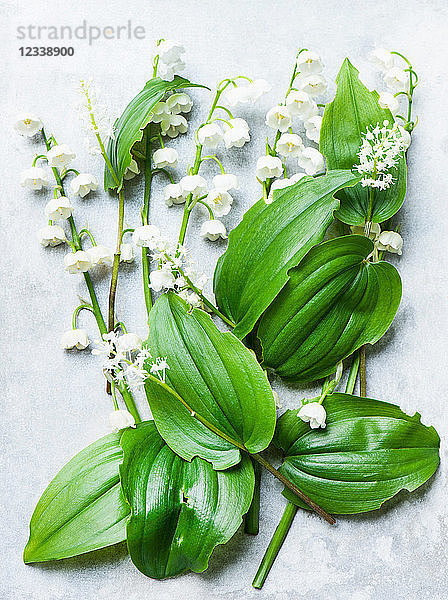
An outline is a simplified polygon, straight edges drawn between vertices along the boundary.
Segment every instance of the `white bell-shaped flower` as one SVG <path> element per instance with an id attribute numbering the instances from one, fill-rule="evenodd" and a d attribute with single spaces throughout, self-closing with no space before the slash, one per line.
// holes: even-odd
<path id="1" fill-rule="evenodd" d="M 223 132 L 221 128 L 217 122 L 213 122 L 203 126 L 199 128 L 198 133 L 198 140 L 200 144 L 205 146 L 211 149 L 216 149 L 223 139 Z"/>
<path id="2" fill-rule="evenodd" d="M 153 153 L 153 160 L 155 167 L 160 168 L 169 167 L 176 168 L 178 161 L 178 154 L 176 150 L 172 148 L 160 148 Z"/>
<path id="3" fill-rule="evenodd" d="M 196 198 L 207 194 L 207 183 L 205 179 L 201 176 L 196 174 L 197 175 L 188 175 L 183 177 L 179 182 L 184 196 L 192 194 L 194 198 Z"/>
<path id="4" fill-rule="evenodd" d="M 117 432 L 123 429 L 130 427 L 135 428 L 136 426 L 134 417 L 126 410 L 120 409 L 112 412 L 109 416 L 109 421 L 112 431 Z"/>
<path id="5" fill-rule="evenodd" d="M 316 104 L 309 94 L 304 91 L 292 90 L 288 95 L 286 99 L 286 105 L 290 114 L 304 120 L 310 118 L 318 113 L 318 108 Z"/>
<path id="6" fill-rule="evenodd" d="M 225 216 L 230 212 L 233 201 L 232 196 L 228 192 L 214 188 L 208 194 L 205 201 L 212 209 L 215 216 L 218 217 Z"/>
<path id="7" fill-rule="evenodd" d="M 45 214 L 50 220 L 55 221 L 60 220 L 64 220 L 70 217 L 73 212 L 73 208 L 68 198 L 64 196 L 57 197 L 59 198 L 54 198 L 47 203 L 45 207 Z"/>
<path id="8" fill-rule="evenodd" d="M 239 188 L 238 178 L 234 175 L 229 173 L 222 173 L 213 177 L 213 187 L 221 191 L 229 191 L 232 189 L 238 190 Z"/>
<path id="9" fill-rule="evenodd" d="M 186 196 L 183 191 L 182 187 L 179 182 L 174 184 L 168 184 L 164 189 L 164 196 L 165 204 L 169 207 L 173 206 L 173 204 L 183 204 L 186 200 Z"/>
<path id="10" fill-rule="evenodd" d="M 185 54 L 185 49 L 183 45 L 177 42 L 170 40 L 163 40 L 157 47 L 156 51 L 159 56 L 159 60 L 167 65 L 173 64 L 180 60 L 183 54 Z"/>
<path id="11" fill-rule="evenodd" d="M 72 274 L 83 272 L 87 272 L 92 265 L 90 257 L 88 253 L 84 251 L 80 250 L 73 253 L 66 254 L 64 258 L 64 266 L 66 271 Z"/>
<path id="12" fill-rule="evenodd" d="M 62 349 L 70 350 L 75 348 L 78 350 L 83 350 L 89 346 L 90 342 L 86 329 L 74 329 L 69 331 L 64 332 L 61 338 L 60 344 Z"/>
<path id="13" fill-rule="evenodd" d="M 227 149 L 234 147 L 240 148 L 250 141 L 250 134 L 249 127 L 247 123 L 244 119 L 237 118 L 228 120 L 228 126 L 226 123 L 224 126 L 224 142 Z"/>
<path id="14" fill-rule="evenodd" d="M 306 92 L 309 96 L 313 97 L 321 95 L 325 93 L 327 89 L 327 83 L 324 77 L 320 74 L 313 74 L 299 77 L 297 82 L 299 90 Z"/>
<path id="15" fill-rule="evenodd" d="M 388 50 L 384 48 L 377 48 L 372 51 L 369 57 L 371 62 L 381 71 L 387 71 L 394 66 L 394 55 Z"/>
<path id="16" fill-rule="evenodd" d="M 325 160 L 322 154 L 316 149 L 311 147 L 306 147 L 298 158 L 298 166 L 304 169 L 307 175 L 314 175 L 324 170 L 325 168 Z"/>
<path id="17" fill-rule="evenodd" d="M 221 238 L 222 239 L 227 239 L 227 234 L 226 229 L 223 223 L 217 219 L 210 220 L 204 221 L 201 227 L 200 234 L 202 238 L 207 239 L 211 241 L 216 241 Z"/>
<path id="18" fill-rule="evenodd" d="M 142 348 L 142 339 L 137 334 L 129 332 L 122 335 L 118 337 L 116 343 L 118 352 L 123 353 L 133 352 Z"/>
<path id="19" fill-rule="evenodd" d="M 266 155 L 259 158 L 257 162 L 256 169 L 256 174 L 257 178 L 261 181 L 266 181 L 267 179 L 280 177 L 283 173 L 283 165 L 280 159 L 276 157 L 270 155 Z"/>
<path id="20" fill-rule="evenodd" d="M 92 266 L 104 266 L 108 267 L 112 266 L 114 258 L 113 253 L 110 249 L 103 245 L 98 245 L 90 248 L 86 250 L 91 260 Z"/>
<path id="21" fill-rule="evenodd" d="M 390 89 L 395 92 L 406 91 L 408 87 L 409 83 L 409 73 L 400 68 L 396 67 L 393 67 L 384 73 L 384 82 L 386 86 Z"/>
<path id="22" fill-rule="evenodd" d="M 120 262 L 128 263 L 132 263 L 133 262 L 135 258 L 134 247 L 132 244 L 128 243 L 123 243 L 121 244 L 120 255 Z"/>
<path id="23" fill-rule="evenodd" d="M 67 144 L 60 144 L 52 147 L 47 153 L 48 163 L 50 167 L 64 167 L 68 165 L 76 156 Z"/>
<path id="24" fill-rule="evenodd" d="M 310 402 L 303 405 L 298 413 L 298 417 L 303 421 L 309 423 L 312 429 L 322 428 L 326 428 L 326 412 L 323 406 L 317 402 Z"/>
<path id="25" fill-rule="evenodd" d="M 280 137 L 277 143 L 277 150 L 279 154 L 285 157 L 297 157 L 303 152 L 304 146 L 302 139 L 298 134 L 283 133 Z"/>
<path id="26" fill-rule="evenodd" d="M 401 126 L 399 124 L 398 129 L 400 131 L 402 144 L 404 150 L 406 151 L 409 147 L 411 143 L 411 134 Z"/>
<path id="27" fill-rule="evenodd" d="M 185 62 L 181 60 L 176 61 L 170 64 L 159 63 L 159 73 L 162 78 L 167 81 L 172 81 L 175 75 L 179 73 L 185 69 Z"/>
<path id="28" fill-rule="evenodd" d="M 377 240 L 377 247 L 379 250 L 386 251 L 400 255 L 402 254 L 403 240 L 400 234 L 396 232 L 392 231 L 382 231 Z"/>
<path id="29" fill-rule="evenodd" d="M 317 115 L 312 117 L 311 117 L 304 122 L 306 133 L 307 138 L 315 142 L 315 143 L 319 143 L 320 134 L 322 123 L 322 116 Z"/>
<path id="30" fill-rule="evenodd" d="M 44 187 L 46 187 L 50 184 L 45 170 L 39 167 L 31 167 L 23 171 L 20 176 L 20 183 L 22 187 L 26 187 L 33 190 L 40 190 Z"/>
<path id="31" fill-rule="evenodd" d="M 322 61 L 320 56 L 315 52 L 306 50 L 301 52 L 300 52 L 297 58 L 297 63 L 298 71 L 303 74 L 314 74 L 322 72 L 323 66 Z"/>
<path id="32" fill-rule="evenodd" d="M 185 93 L 174 93 L 166 99 L 166 104 L 169 110 L 172 114 L 187 113 L 191 111 L 193 105 L 193 101 L 189 95 Z"/>
<path id="33" fill-rule="evenodd" d="M 136 175 L 140 174 L 140 170 L 138 165 L 135 159 L 131 159 L 131 164 L 127 167 L 123 177 L 124 177 L 125 180 L 129 180 L 133 179 Z"/>
<path id="34" fill-rule="evenodd" d="M 154 225 L 150 224 L 151 225 L 145 225 L 138 227 L 136 227 L 132 235 L 132 239 L 135 245 L 139 247 L 147 247 L 153 250 L 157 245 L 160 239 L 160 232 L 159 228 Z"/>
<path id="35" fill-rule="evenodd" d="M 70 184 L 71 189 L 74 195 L 77 195 L 83 198 L 91 191 L 95 191 L 98 189 L 99 185 L 98 179 L 93 175 L 88 173 L 81 173 L 73 179 Z"/>
<path id="36" fill-rule="evenodd" d="M 381 92 L 379 95 L 378 102 L 381 108 L 388 109 L 394 114 L 398 111 L 399 107 L 399 100 L 392 94 L 388 92 Z"/>
<path id="37" fill-rule="evenodd" d="M 43 129 L 43 125 L 40 119 L 34 115 L 27 113 L 23 113 L 19 115 L 14 123 L 14 128 L 16 132 L 24 136 L 29 137 L 33 137 L 37 133 Z"/>
<path id="38" fill-rule="evenodd" d="M 169 108 L 167 102 L 163 101 L 159 101 L 153 108 L 151 112 L 151 122 L 156 123 L 160 123 L 164 119 L 170 116 L 172 112 Z"/>
<path id="39" fill-rule="evenodd" d="M 150 286 L 155 292 L 159 292 L 163 289 L 173 289 L 175 285 L 175 277 L 170 268 L 163 268 L 157 270 L 151 271 L 150 276 Z"/>
<path id="40" fill-rule="evenodd" d="M 270 91 L 272 87 L 266 80 L 262 79 L 256 79 L 251 83 L 249 84 L 251 100 L 255 102 L 264 94 Z"/>
<path id="41" fill-rule="evenodd" d="M 65 232 L 63 228 L 57 225 L 48 225 L 38 230 L 38 238 L 41 245 L 45 247 L 49 246 L 54 247 L 58 245 L 66 242 L 66 237 Z"/>
<path id="42" fill-rule="evenodd" d="M 266 124 L 274 130 L 278 130 L 282 132 L 286 132 L 290 128 L 292 124 L 292 118 L 288 108 L 282 105 L 277 105 L 269 110 L 266 115 Z"/>
<path id="43" fill-rule="evenodd" d="M 182 115 L 178 114 L 171 114 L 164 118 L 161 122 L 161 132 L 163 136 L 167 136 L 171 138 L 175 138 L 180 134 L 186 133 L 188 129 L 188 124 L 186 120 Z"/>
<path id="44" fill-rule="evenodd" d="M 177 295 L 187 302 L 194 308 L 201 308 L 203 307 L 202 302 L 202 300 L 199 295 L 195 292 L 186 289 L 178 292 Z"/>

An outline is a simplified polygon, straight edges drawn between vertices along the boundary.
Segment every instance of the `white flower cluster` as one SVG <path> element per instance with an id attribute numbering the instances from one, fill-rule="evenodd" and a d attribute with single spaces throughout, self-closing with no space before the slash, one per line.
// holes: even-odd
<path id="1" fill-rule="evenodd" d="M 166 40 L 161 40 L 158 44 L 156 50 L 158 57 L 158 67 L 162 78 L 168 81 L 173 80 L 175 74 L 183 71 L 185 67 L 185 63 L 182 58 L 182 55 L 185 54 L 185 48 L 180 44 L 174 41 Z"/>
<path id="2" fill-rule="evenodd" d="M 400 126 L 394 123 L 391 128 L 389 122 L 385 120 L 381 128 L 379 124 L 374 127 L 369 127 L 366 132 L 362 135 L 362 143 L 358 154 L 360 162 L 356 167 L 359 173 L 363 175 L 361 182 L 363 187 L 370 187 L 382 190 L 386 189 L 394 183 L 393 175 L 390 171 L 396 166 L 399 159 L 402 154 L 409 146 L 409 134 Z"/>
<path id="3" fill-rule="evenodd" d="M 109 114 L 105 105 L 100 101 L 92 79 L 87 80 L 81 80 L 79 88 L 80 101 L 76 107 L 79 113 L 85 134 L 84 144 L 88 152 L 94 155 L 102 153 L 102 149 L 99 143 L 98 137 L 101 138 L 103 144 L 106 145 L 109 138 L 114 138 L 113 120 Z"/>
<path id="4" fill-rule="evenodd" d="M 395 55 L 385 48 L 376 48 L 370 55 L 370 59 L 377 69 L 382 73 L 384 82 L 387 88 L 394 92 L 402 92 L 408 90 L 409 80 L 409 72 L 395 65 Z"/>
<path id="5" fill-rule="evenodd" d="M 301 136 L 292 131 L 294 120 L 298 119 L 304 123 L 305 135 L 311 141 L 318 143 L 322 121 L 315 98 L 326 92 L 327 82 L 321 73 L 323 66 L 320 57 L 314 52 L 306 50 L 298 53 L 294 82 L 287 94 L 283 104 L 279 104 L 270 109 L 266 115 L 266 124 L 277 132 L 278 137 L 273 149 L 283 160 L 277 156 L 271 155 L 260 157 L 257 163 L 257 177 L 260 182 L 282 177 L 285 170 L 284 161 L 289 158 L 295 159 L 298 166 L 304 170 L 307 175 L 314 175 L 324 170 L 325 164 L 323 155 L 314 147 L 306 147 Z M 305 174 L 296 174 L 291 179 L 285 178 L 272 182 L 272 190 L 286 187 L 301 179 Z M 272 202 L 272 193 L 270 193 L 267 202 Z"/>
<path id="6" fill-rule="evenodd" d="M 188 129 L 188 124 L 186 119 L 181 113 L 185 114 L 190 112 L 193 105 L 191 97 L 187 94 L 183 92 L 181 93 L 174 93 L 167 97 L 167 99 L 156 104 L 151 113 L 149 122 L 160 124 L 162 135 L 174 138 L 181 134 L 186 133 Z"/>
<path id="7" fill-rule="evenodd" d="M 149 375 L 157 376 L 162 382 L 165 382 L 165 374 L 169 366 L 166 359 L 158 357 L 154 359 L 148 349 L 142 347 L 143 342 L 137 334 L 131 333 L 127 333 L 120 335 L 115 332 L 110 332 L 102 335 L 102 341 L 92 350 L 92 354 L 101 356 L 103 361 L 103 369 L 118 381 L 126 381 L 131 388 L 137 388 L 142 386 Z"/>
<path id="8" fill-rule="evenodd" d="M 194 307 L 199 307 L 203 308 L 200 296 L 190 288 L 189 280 L 201 292 L 207 280 L 206 275 L 199 275 L 193 270 L 191 260 L 185 248 L 179 244 L 175 244 L 163 236 L 158 228 L 153 225 L 145 225 L 136 228 L 133 233 L 133 242 L 140 247 L 150 248 L 152 262 L 157 265 L 156 269 L 152 270 L 150 274 L 150 286 L 156 293 L 165 290 L 174 290 L 180 296 Z"/>

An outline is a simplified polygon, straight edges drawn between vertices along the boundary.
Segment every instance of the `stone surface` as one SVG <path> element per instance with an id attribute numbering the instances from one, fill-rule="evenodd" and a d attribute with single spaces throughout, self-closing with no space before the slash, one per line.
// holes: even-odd
<path id="1" fill-rule="evenodd" d="M 50 479 L 73 454 L 108 431 L 108 414 L 111 409 L 98 361 L 89 353 L 63 353 L 59 348 L 59 336 L 68 326 L 79 296 L 88 295 L 81 279 L 62 271 L 63 249 L 41 249 L 35 238 L 37 229 L 44 224 L 43 209 L 49 193 L 28 193 L 18 186 L 18 173 L 29 165 L 40 144 L 16 136 L 9 126 L 17 111 L 27 108 L 37 113 L 59 140 L 70 144 L 78 156 L 73 166 L 102 176 L 101 161 L 83 152 L 83 134 L 73 107 L 77 100 L 74 89 L 80 77 L 93 76 L 112 115 L 117 115 L 151 75 L 152 40 L 163 37 L 181 40 L 187 48 L 187 77 L 211 86 L 228 75 L 245 74 L 270 80 L 274 89 L 254 108 L 234 111 L 248 119 L 252 129 L 252 143 L 242 150 L 220 153 L 227 168 L 239 176 L 241 184 L 231 214 L 223 220 L 232 228 L 260 194 L 253 170 L 268 133 L 264 125 L 264 112 L 284 95 L 296 49 L 302 45 L 320 52 L 326 64 L 325 74 L 332 82 L 342 60 L 347 54 L 359 68 L 370 69 L 366 55 L 377 45 L 398 49 L 410 57 L 421 77 L 414 108 L 420 119 L 409 155 L 409 193 L 401 215 L 404 249 L 402 258 L 393 258 L 404 280 L 404 298 L 394 325 L 381 342 L 368 352 L 368 392 L 374 397 L 397 403 L 407 412 L 421 411 L 424 422 L 434 424 L 444 440 L 447 432 L 446 404 L 447 308 L 447 184 L 448 118 L 446 79 L 448 8 L 445 0 L 396 0 L 359 3 L 329 0 L 220 2 L 137 0 L 131 3 L 60 0 L 57 4 L 36 0 L 29 2 L 2 2 L 3 51 L 2 72 L 2 208 L 0 216 L 5 247 L 1 268 L 3 313 L 2 326 L 2 542 L 4 553 L 0 598 L 27 600 L 106 600 L 232 598 L 364 600 L 446 599 L 447 509 L 444 441 L 442 445 L 442 467 L 433 480 L 411 496 L 405 492 L 380 511 L 364 516 L 341 518 L 334 529 L 312 515 L 300 512 L 262 592 L 254 591 L 249 583 L 285 505 L 278 485 L 267 475 L 263 477 L 261 534 L 253 539 L 240 532 L 224 547 L 216 549 L 208 572 L 160 582 L 147 579 L 134 569 L 123 546 L 55 564 L 26 567 L 20 557 L 28 536 L 28 522 L 35 504 Z M 36 42 L 16 39 L 16 27 L 33 24 L 78 26 L 84 18 L 90 26 L 144 25 L 145 40 L 73 41 L 74 57 L 20 57 L 19 48 Z M 100 192 L 74 201 L 77 224 L 88 225 L 100 242 L 113 246 L 116 224 L 116 199 Z M 118 289 L 118 313 L 131 330 L 145 336 L 145 319 L 139 265 L 123 268 Z M 200 267 L 211 276 L 215 262 L 226 246 L 199 240 L 200 215 L 192 220 L 187 243 Z M 180 208 L 166 209 L 161 198 L 162 181 L 154 187 L 150 218 L 173 236 L 179 227 Z M 143 186 L 140 179 L 129 186 L 126 222 L 137 224 Z M 192 159 L 192 133 L 173 143 L 182 156 L 176 174 L 181 176 Z M 294 407 L 307 390 L 289 388 L 275 381 L 283 407 Z M 194 127 L 206 113 L 209 93 L 197 90 L 192 94 L 196 102 L 189 122 Z M 96 276 L 102 306 L 107 296 L 107 277 Z M 80 321 L 97 340 L 93 320 L 82 314 Z M 214 166 L 206 166 L 205 176 L 214 174 Z M 41 41 L 38 45 L 63 45 Z"/>

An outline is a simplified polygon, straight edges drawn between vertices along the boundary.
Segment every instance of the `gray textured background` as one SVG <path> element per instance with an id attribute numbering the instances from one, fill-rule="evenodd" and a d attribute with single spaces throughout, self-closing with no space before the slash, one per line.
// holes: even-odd
<path id="1" fill-rule="evenodd" d="M 371 396 L 398 403 L 408 412 L 421 411 L 424 422 L 434 424 L 442 436 L 446 437 L 447 348 L 447 185 L 448 116 L 446 75 L 448 10 L 446 0 L 386 0 L 357 2 L 340 0 L 191 2 L 146 0 L 97 2 L 65 0 L 53 3 L 36 0 L 29 2 L 2 2 L 3 53 L 2 70 L 2 192 L 1 229 L 6 247 L 2 253 L 2 495 L 1 509 L 3 564 L 7 572 L 0 579 L 0 599 L 41 600 L 103 600 L 153 598 L 161 600 L 211 598 L 318 599 L 353 600 L 446 598 L 447 580 L 446 572 L 448 516 L 444 464 L 432 481 L 411 496 L 405 493 L 382 510 L 365 516 L 341 518 L 334 530 L 313 515 L 299 513 L 262 593 L 250 588 L 251 579 L 284 506 L 279 487 L 268 475 L 263 478 L 261 534 L 252 539 L 239 532 L 227 546 L 216 549 L 208 572 L 160 582 L 149 580 L 134 569 L 122 546 L 55 564 L 26 567 L 20 557 L 28 532 L 28 521 L 35 504 L 50 479 L 72 455 L 108 431 L 107 416 L 111 409 L 98 363 L 90 353 L 64 353 L 58 348 L 60 333 L 70 325 L 70 316 L 79 295 L 87 296 L 81 279 L 62 271 L 63 249 L 40 249 L 34 236 L 44 220 L 42 210 L 48 196 L 24 192 L 18 184 L 18 173 L 30 164 L 36 145 L 13 134 L 10 124 L 17 110 L 29 109 L 37 113 L 59 140 L 70 144 L 78 156 L 73 166 L 101 175 L 101 163 L 83 152 L 82 135 L 73 106 L 77 99 L 73 90 L 79 78 L 93 75 L 112 114 L 118 114 L 151 74 L 151 41 L 162 36 L 181 40 L 187 48 L 187 77 L 213 86 L 219 78 L 240 73 L 269 79 L 274 89 L 254 110 L 239 112 L 252 126 L 252 143 L 243 150 L 222 154 L 225 164 L 240 177 L 242 185 L 226 224 L 234 226 L 259 193 L 254 175 L 255 160 L 263 151 L 264 113 L 284 93 L 296 48 L 302 45 L 320 52 L 326 65 L 325 75 L 332 79 L 346 54 L 359 66 L 367 66 L 367 53 L 377 44 L 399 50 L 411 56 L 422 82 L 416 93 L 415 109 L 421 120 L 409 153 L 409 192 L 401 216 L 405 243 L 403 256 L 395 261 L 404 281 L 404 298 L 394 325 L 381 342 L 368 353 L 368 389 Z M 74 58 L 21 58 L 14 28 L 21 24 L 78 25 L 84 17 L 91 25 L 118 25 L 130 20 L 147 28 L 145 41 L 74 42 Z M 88 224 L 101 243 L 113 244 L 117 202 L 99 192 L 75 203 L 77 224 Z M 139 265 L 121 271 L 117 311 L 131 330 L 146 334 Z M 203 243 L 198 237 L 200 221 L 193 220 L 187 241 L 200 267 L 210 274 L 224 244 Z M 150 217 L 168 233 L 179 229 L 180 209 L 165 209 L 156 185 Z M 129 225 L 137 223 L 142 187 L 138 182 L 131 187 L 126 218 Z M 192 159 L 191 134 L 174 143 L 181 153 L 180 175 Z M 302 392 L 276 384 L 283 406 L 296 406 Z M 198 124 L 209 100 L 206 92 L 194 92 L 197 103 L 190 119 Z M 96 339 L 95 327 L 88 314 L 80 319 Z M 107 280 L 96 278 L 104 302 Z"/>

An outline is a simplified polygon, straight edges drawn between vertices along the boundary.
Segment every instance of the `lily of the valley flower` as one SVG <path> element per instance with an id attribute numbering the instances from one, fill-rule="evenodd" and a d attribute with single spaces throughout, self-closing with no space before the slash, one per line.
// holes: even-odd
<path id="1" fill-rule="evenodd" d="M 235 175 L 228 173 L 223 173 L 217 175 L 213 177 L 212 183 L 214 188 L 221 191 L 229 191 L 232 189 L 239 190 L 239 185 L 237 177 Z"/>
<path id="2" fill-rule="evenodd" d="M 319 143 L 320 133 L 322 122 L 322 116 L 317 115 L 312 117 L 311 117 L 304 122 L 306 133 L 307 138 L 315 142 L 315 143 Z"/>
<path id="3" fill-rule="evenodd" d="M 89 346 L 90 342 L 86 329 L 74 329 L 69 331 L 64 332 L 61 338 L 61 348 L 67 350 L 75 348 L 79 350 L 83 350 Z"/>
<path id="4" fill-rule="evenodd" d="M 263 79 L 257 79 L 253 81 L 234 87 L 229 86 L 226 91 L 226 101 L 229 106 L 233 107 L 239 104 L 245 104 L 251 102 L 256 102 L 264 93 L 268 92 L 271 88 L 270 84 Z"/>
<path id="5" fill-rule="evenodd" d="M 166 104 L 168 108 L 172 114 L 187 113 L 191 111 L 193 105 L 193 101 L 189 95 L 185 93 L 174 93 L 166 99 Z"/>
<path id="6" fill-rule="evenodd" d="M 14 124 L 14 128 L 16 132 L 24 136 L 33 137 L 37 133 L 42 130 L 43 126 L 41 120 L 37 117 L 29 113 L 23 113 L 18 116 Z"/>
<path id="7" fill-rule="evenodd" d="M 66 236 L 63 228 L 57 225 L 47 225 L 39 230 L 38 234 L 38 238 L 41 245 L 45 247 L 49 246 L 54 247 L 58 245 L 66 242 Z"/>
<path id="8" fill-rule="evenodd" d="M 164 118 L 161 122 L 161 132 L 163 136 L 167 136 L 171 138 L 175 138 L 180 134 L 186 133 L 188 129 L 188 124 L 186 120 L 182 115 L 178 114 L 170 114 Z"/>
<path id="9" fill-rule="evenodd" d="M 286 105 L 290 114 L 304 120 L 310 118 L 318 113 L 318 108 L 315 102 L 307 92 L 293 90 L 288 95 L 286 99 Z"/>
<path id="10" fill-rule="evenodd" d="M 305 92 L 310 96 L 313 97 L 321 95 L 325 93 L 327 89 L 327 83 L 325 79 L 322 75 L 318 74 L 313 74 L 298 78 L 298 85 L 299 89 Z"/>
<path id="11" fill-rule="evenodd" d="M 398 111 L 399 107 L 399 100 L 392 94 L 388 92 L 383 92 L 379 94 L 378 102 L 381 108 L 388 109 L 394 114 Z"/>
<path id="12" fill-rule="evenodd" d="M 280 137 L 277 143 L 277 150 L 279 154 L 285 157 L 297 157 L 303 152 L 304 146 L 302 139 L 298 134 L 283 133 Z"/>
<path id="13" fill-rule="evenodd" d="M 49 181 L 45 170 L 39 167 L 31 167 L 23 171 L 20 176 L 20 182 L 22 187 L 26 187 L 33 190 L 40 190 L 44 187 L 49 186 Z"/>
<path id="14" fill-rule="evenodd" d="M 303 421 L 309 423 L 312 429 L 322 428 L 326 428 L 326 413 L 325 409 L 322 405 L 317 402 L 309 402 L 302 406 L 298 413 L 298 417 Z"/>
<path id="15" fill-rule="evenodd" d="M 200 234 L 202 238 L 212 241 L 216 241 L 221 238 L 222 239 L 227 239 L 227 234 L 226 229 L 223 223 L 217 219 L 210 220 L 204 221 L 201 227 Z"/>
<path id="16" fill-rule="evenodd" d="M 64 258 L 64 262 L 65 270 L 70 273 L 74 274 L 82 272 L 87 272 L 92 265 L 90 256 L 87 252 L 80 250 L 73 253 L 66 254 Z"/>
<path id="17" fill-rule="evenodd" d="M 306 147 L 298 158 L 298 165 L 305 170 L 307 175 L 314 175 L 324 170 L 325 166 L 325 161 L 323 155 L 317 150 L 310 147 Z"/>
<path id="18" fill-rule="evenodd" d="M 179 182 L 175 184 L 168 184 L 164 189 L 164 199 L 167 206 L 170 207 L 174 204 L 181 204 L 185 203 L 186 199 L 182 187 Z"/>
<path id="19" fill-rule="evenodd" d="M 172 148 L 160 148 L 154 152 L 153 156 L 153 160 L 155 167 L 160 168 L 169 167 L 176 168 L 178 161 L 178 154 L 176 150 Z"/>
<path id="20" fill-rule="evenodd" d="M 381 71 L 387 71 L 393 67 L 394 63 L 394 57 L 389 50 L 382 48 L 378 48 L 371 52 L 370 57 L 371 62 Z"/>
<path id="21" fill-rule="evenodd" d="M 81 173 L 72 180 L 70 184 L 71 189 L 74 195 L 78 195 L 83 198 L 91 191 L 97 191 L 99 184 L 98 179 L 94 175 L 87 173 Z"/>
<path id="22" fill-rule="evenodd" d="M 59 198 L 54 198 L 47 203 L 45 207 L 45 215 L 52 221 L 69 219 L 73 212 L 73 208 L 68 198 L 64 196 L 57 197 Z"/>
<path id="23" fill-rule="evenodd" d="M 169 289 L 173 289 L 175 285 L 175 277 L 172 272 L 170 267 L 151 271 L 150 276 L 150 287 L 156 292 L 160 292 L 164 288 Z"/>
<path id="24" fill-rule="evenodd" d="M 112 412 L 109 416 L 109 422 L 111 427 L 114 432 L 118 432 L 123 429 L 130 427 L 135 428 L 136 426 L 134 417 L 126 410 L 120 409 Z"/>
<path id="25" fill-rule="evenodd" d="M 52 147 L 47 153 L 48 163 L 50 167 L 64 167 L 68 165 L 76 156 L 67 144 L 61 144 Z"/>
<path id="26" fill-rule="evenodd" d="M 160 238 L 160 230 L 154 225 L 144 225 L 139 227 L 135 228 L 132 237 L 134 244 L 139 247 L 147 247 L 151 249 L 155 248 Z"/>
<path id="27" fill-rule="evenodd" d="M 118 337 L 116 343 L 117 347 L 117 351 L 123 353 L 127 353 L 139 350 L 142 348 L 142 339 L 136 334 L 130 332 L 122 335 Z"/>
<path id="28" fill-rule="evenodd" d="M 164 40 L 158 45 L 157 50 L 159 57 L 159 67 L 161 76 L 167 81 L 171 81 L 176 73 L 180 72 L 185 68 L 185 64 L 181 58 L 185 51 L 184 47 L 180 44 L 176 42 L 168 40 Z"/>
<path id="29" fill-rule="evenodd" d="M 151 121 L 155 123 L 160 123 L 164 119 L 170 116 L 172 113 L 167 104 L 168 103 L 160 100 L 153 108 L 151 112 Z"/>
<path id="30" fill-rule="evenodd" d="M 199 295 L 196 293 L 187 289 L 178 292 L 178 296 L 180 297 L 188 303 L 194 308 L 202 308 L 202 301 Z"/>
<path id="31" fill-rule="evenodd" d="M 98 245 L 90 248 L 86 250 L 91 260 L 92 266 L 104 266 L 108 267 L 112 266 L 113 262 L 113 254 L 110 249 L 103 245 Z"/>
<path id="32" fill-rule="evenodd" d="M 273 194 L 275 190 L 283 189 L 292 185 L 296 183 L 306 176 L 304 173 L 298 173 L 289 178 L 279 179 L 274 180 L 270 188 L 270 192 L 268 198 L 264 200 L 268 204 L 272 203 L 273 199 Z"/>
<path id="33" fill-rule="evenodd" d="M 198 131 L 198 139 L 200 144 L 205 146 L 211 149 L 216 149 L 223 139 L 223 132 L 221 128 L 218 123 L 212 122 L 201 127 Z"/>
<path id="34" fill-rule="evenodd" d="M 402 254 L 403 240 L 400 234 L 396 232 L 392 231 L 384 231 L 380 233 L 377 242 L 377 247 L 379 250 L 386 251 L 400 255 Z"/>
<path id="35" fill-rule="evenodd" d="M 270 155 L 266 155 L 259 158 L 257 162 L 256 168 L 256 172 L 257 178 L 261 181 L 266 181 L 267 179 L 280 177 L 283 172 L 283 165 L 280 159 L 276 157 Z"/>
<path id="36" fill-rule="evenodd" d="M 292 123 L 292 118 L 288 108 L 282 105 L 277 105 L 269 110 L 266 115 L 266 124 L 274 130 L 278 130 L 282 132 L 286 132 L 291 127 Z"/>
<path id="37" fill-rule="evenodd" d="M 212 209 L 215 216 L 219 217 L 227 215 L 230 212 L 233 201 L 232 196 L 227 192 L 222 190 L 216 189 L 212 189 L 208 194 L 205 201 Z"/>
<path id="38" fill-rule="evenodd" d="M 387 87 L 395 92 L 406 91 L 408 87 L 409 78 L 409 74 L 401 68 L 393 67 L 384 73 L 384 81 Z"/>
<path id="39" fill-rule="evenodd" d="M 134 248 L 132 244 L 128 243 L 123 243 L 121 244 L 120 253 L 120 262 L 129 263 L 133 262 L 135 258 Z"/>
<path id="40" fill-rule="evenodd" d="M 323 65 L 320 57 L 316 52 L 305 50 L 307 51 L 300 52 L 297 58 L 297 64 L 298 70 L 303 74 L 314 74 L 319 73 L 323 70 Z"/>
<path id="41" fill-rule="evenodd" d="M 224 123 L 224 142 L 227 149 L 234 147 L 243 147 L 250 139 L 249 127 L 246 121 L 243 118 L 229 119 L 225 125 Z"/>
<path id="42" fill-rule="evenodd" d="M 124 174 L 124 179 L 126 180 L 130 180 L 140 173 L 140 170 L 138 165 L 135 159 L 131 159 L 131 163 L 130 164 L 127 168 Z"/>
<path id="43" fill-rule="evenodd" d="M 179 183 L 181 187 L 183 195 L 186 196 L 192 194 L 194 198 L 202 196 L 207 194 L 207 183 L 205 179 L 201 176 L 196 174 L 197 175 L 189 175 L 185 176 L 181 179 Z"/>

